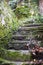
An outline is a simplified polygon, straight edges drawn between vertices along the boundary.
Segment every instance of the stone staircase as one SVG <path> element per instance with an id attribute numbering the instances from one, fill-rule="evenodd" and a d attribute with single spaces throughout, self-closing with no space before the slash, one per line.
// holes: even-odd
<path id="1" fill-rule="evenodd" d="M 19 27 L 18 31 L 15 32 L 15 33 L 14 32 L 11 39 L 11 41 L 9 42 L 9 44 L 8 44 L 8 51 L 15 52 L 15 51 L 18 51 L 19 52 L 20 50 L 21 54 L 26 54 L 26 53 L 29 54 L 30 50 L 33 48 L 30 49 L 29 47 L 31 47 L 32 44 L 34 45 L 34 44 L 39 44 L 40 42 L 43 42 L 43 38 L 42 37 L 43 37 L 43 24 L 40 23 L 37 23 L 35 24 L 35 23 L 24 23 L 22 26 Z M 22 63 L 25 62 L 26 65 L 26 62 L 27 62 L 27 64 L 32 64 L 32 62 L 29 63 L 28 59 L 27 61 L 23 61 L 23 62 L 21 61 L 20 62 L 22 62 Z M 19 65 L 17 62 L 16 63 L 18 65 Z M 35 63 L 33 62 L 34 65 Z M 26 51 L 28 51 L 27 53 Z M 36 64 L 38 64 L 38 62 Z M 18 62 L 19 62 L 19 61 Z M 21 65 L 21 64 L 20 64 Z"/>

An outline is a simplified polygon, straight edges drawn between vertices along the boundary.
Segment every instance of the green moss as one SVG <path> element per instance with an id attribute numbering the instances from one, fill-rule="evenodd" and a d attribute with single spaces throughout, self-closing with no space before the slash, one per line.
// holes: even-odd
<path id="1" fill-rule="evenodd" d="M 27 54 L 26 56 L 26 54 L 22 54 L 19 52 L 12 52 L 4 50 L 1 50 L 0 53 L 0 57 L 1 57 L 7 60 L 11 60 L 15 61 L 13 60 L 17 61 L 15 60 L 22 61 L 30 60 L 30 58 L 31 54 Z"/>

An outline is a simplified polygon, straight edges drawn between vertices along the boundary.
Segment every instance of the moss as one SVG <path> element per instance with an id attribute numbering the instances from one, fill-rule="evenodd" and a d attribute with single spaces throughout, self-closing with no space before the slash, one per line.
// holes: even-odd
<path id="1" fill-rule="evenodd" d="M 15 61 L 13 60 L 17 61 L 15 60 L 20 61 L 25 61 L 30 60 L 30 58 L 31 54 L 27 54 L 26 56 L 26 54 L 22 54 L 19 52 L 12 52 L 8 51 L 4 50 L 6 51 L 2 50 L 1 49 L 0 56 L 0 57 L 5 59 L 7 60 L 11 60 Z M 2 53 L 2 51 L 3 51 L 3 52 Z"/>

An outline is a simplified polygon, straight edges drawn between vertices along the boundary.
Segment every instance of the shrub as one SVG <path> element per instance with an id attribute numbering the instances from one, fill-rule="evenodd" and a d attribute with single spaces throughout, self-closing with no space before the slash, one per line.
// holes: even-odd
<path id="1" fill-rule="evenodd" d="M 3 46 L 4 44 L 6 48 L 6 43 L 8 43 L 12 35 L 12 32 L 18 29 L 19 24 L 17 19 L 14 13 L 13 13 L 11 9 L 5 1 L 5 0 L 4 1 L 2 0 L 0 4 L 1 5 L 0 10 L 0 47 L 5 47 Z"/>

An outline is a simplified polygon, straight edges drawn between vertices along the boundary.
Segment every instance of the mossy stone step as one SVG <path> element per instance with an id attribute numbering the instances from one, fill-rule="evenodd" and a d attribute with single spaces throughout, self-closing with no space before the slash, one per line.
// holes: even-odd
<path id="1" fill-rule="evenodd" d="M 20 27 L 19 30 L 24 31 L 31 31 L 29 30 L 33 31 L 31 30 L 35 31 L 33 30 L 39 30 L 37 29 L 42 30 L 43 30 L 43 26 L 37 26 L 35 27 Z"/>
<path id="2" fill-rule="evenodd" d="M 25 39 L 28 35 L 23 35 L 17 34 L 19 35 L 12 35 L 12 39 L 17 40 L 21 40 Z"/>
<path id="3" fill-rule="evenodd" d="M 43 32 L 38 31 L 40 32 L 35 31 L 37 32 L 33 32 L 32 34 L 32 38 L 30 33 L 26 35 L 20 34 L 15 34 L 17 35 L 13 34 L 12 37 L 11 41 L 16 40 L 14 41 L 19 40 L 17 41 L 21 40 L 24 41 L 22 40 L 27 41 L 25 40 L 29 41 L 31 37 L 33 41 L 34 40 L 36 40 L 34 39 L 39 40 L 43 40 Z M 39 38 L 40 38 L 41 39 L 39 39 Z"/>
<path id="4" fill-rule="evenodd" d="M 34 24 L 36 23 L 32 24 L 25 24 L 24 22 L 23 26 L 26 27 L 30 27 L 39 26 L 43 26 L 43 23 L 38 23 Z"/>
<path id="5" fill-rule="evenodd" d="M 15 40 L 10 43 L 29 43 L 31 41 L 26 41 L 22 40 L 24 41 L 19 40 Z"/>
<path id="6" fill-rule="evenodd" d="M 9 44 L 8 45 L 8 49 L 20 50 L 28 50 L 28 46 L 26 46 L 30 44 L 25 43 L 12 43 L 14 44 L 11 43 Z"/>
<path id="7" fill-rule="evenodd" d="M 30 35 L 30 33 L 31 31 L 33 36 L 33 32 L 36 36 L 37 32 L 39 35 L 40 32 L 43 33 L 43 29 L 39 29 L 29 30 L 31 29 L 27 30 L 23 30 L 19 29 L 18 30 L 17 32 L 12 35 L 16 35 L 14 36 L 18 35 L 16 36 L 23 35 Z"/>
<path id="8" fill-rule="evenodd" d="M 19 50 L 9 49 L 8 51 L 14 52 L 18 52 L 22 54 L 27 54 L 25 55 L 29 54 L 29 50 Z"/>

